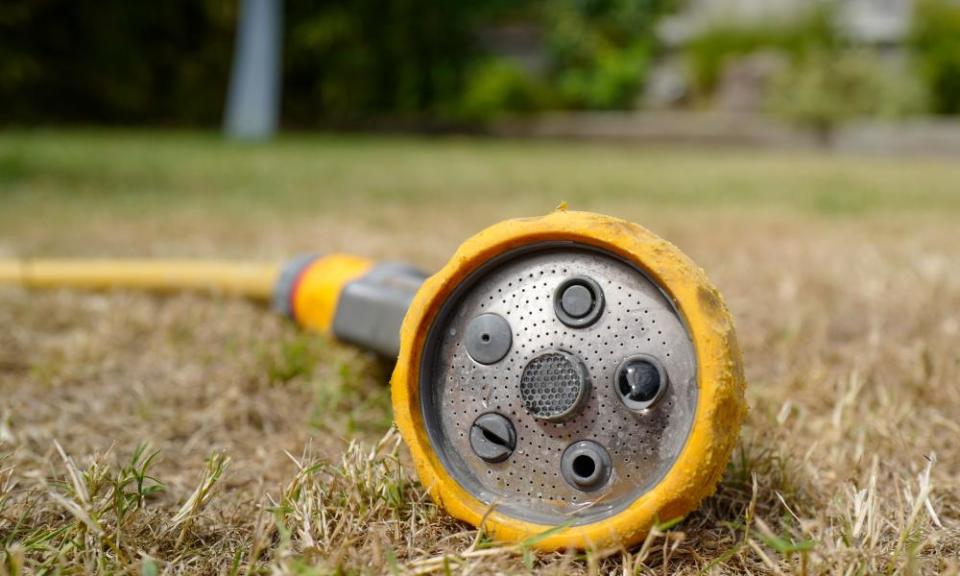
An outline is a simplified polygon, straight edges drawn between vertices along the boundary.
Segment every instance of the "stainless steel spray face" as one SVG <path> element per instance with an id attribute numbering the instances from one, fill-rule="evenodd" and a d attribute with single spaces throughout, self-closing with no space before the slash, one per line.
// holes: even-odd
<path id="1" fill-rule="evenodd" d="M 540 549 L 627 545 L 640 541 L 656 520 L 670 520 L 693 509 L 715 487 L 736 440 L 744 410 L 742 369 L 732 324 L 720 297 L 697 267 L 672 246 L 637 225 L 595 214 L 559 211 L 545 217 L 502 222 L 468 240 L 441 271 L 426 280 L 410 306 L 401 333 L 401 348 L 392 384 L 396 423 L 409 447 L 422 482 L 436 502 L 454 516 L 483 527 L 498 540 L 531 539 Z"/>
<path id="2" fill-rule="evenodd" d="M 471 275 L 448 301 L 427 337 L 420 383 L 423 418 L 438 455 L 455 479 L 476 497 L 518 518 L 545 524 L 597 522 L 622 510 L 662 478 L 684 446 L 697 405 L 696 360 L 689 334 L 671 302 L 641 270 L 612 254 L 583 245 L 547 243 L 510 252 Z M 508 457 L 493 462 L 470 441 L 475 419 L 482 414 L 506 419 L 516 432 L 515 446 Z M 621 387 L 626 380 L 646 386 L 637 400 Z M 651 393 L 648 366 L 660 377 Z"/>

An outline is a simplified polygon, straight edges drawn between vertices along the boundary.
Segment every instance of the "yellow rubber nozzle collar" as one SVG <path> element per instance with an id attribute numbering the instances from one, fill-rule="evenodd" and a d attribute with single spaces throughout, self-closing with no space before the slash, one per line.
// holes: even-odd
<path id="1" fill-rule="evenodd" d="M 290 312 L 298 324 L 308 329 L 324 332 L 330 332 L 342 290 L 350 282 L 360 277 L 373 267 L 374 262 L 367 258 L 344 254 L 334 254 L 318 258 L 306 265 L 295 280 L 290 293 Z"/>
<path id="2" fill-rule="evenodd" d="M 559 210 L 544 217 L 510 220 L 490 227 L 463 243 L 445 266 L 422 285 L 407 314 L 402 328 L 400 355 L 391 381 L 395 421 L 411 452 L 420 480 L 436 503 L 457 518 L 484 528 L 500 541 L 521 541 L 549 532 L 532 545 L 544 550 L 631 545 L 640 542 L 657 519 L 665 521 L 687 514 L 714 491 L 737 440 L 742 420 L 746 412 L 745 387 L 741 356 L 730 315 L 717 290 L 711 285 L 703 271 L 677 248 L 638 225 L 615 218 L 591 213 Z M 571 241 L 592 246 L 616 254 L 642 269 L 672 299 L 688 327 L 695 348 L 698 365 L 698 407 L 686 444 L 665 478 L 621 512 L 598 522 L 561 528 L 527 522 L 501 513 L 474 497 L 450 476 L 430 443 L 421 412 L 420 391 L 420 369 L 426 337 L 442 305 L 465 278 L 493 258 L 519 248 L 553 241 Z"/>

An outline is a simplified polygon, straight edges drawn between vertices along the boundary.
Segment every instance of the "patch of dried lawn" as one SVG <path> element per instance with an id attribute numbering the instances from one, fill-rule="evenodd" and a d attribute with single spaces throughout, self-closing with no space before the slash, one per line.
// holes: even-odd
<path id="1" fill-rule="evenodd" d="M 168 573 L 421 573 L 826 574 L 956 574 L 960 565 L 960 259 L 954 223 L 935 219 L 906 223 L 891 216 L 862 219 L 791 219 L 768 215 L 691 216 L 666 213 L 655 224 L 707 269 L 734 311 L 747 369 L 751 412 L 738 450 L 716 495 L 682 522 L 662 525 L 637 549 L 539 555 L 526 545 L 502 546 L 440 512 L 425 495 L 390 424 L 386 365 L 363 352 L 306 334 L 254 304 L 189 295 L 160 298 L 124 293 L 100 295 L 0 291 L 0 573 L 79 572 Z M 431 266 L 440 264 L 463 234 L 463 225 L 439 230 L 430 245 L 399 232 L 404 213 L 367 226 L 337 229 L 340 243 L 365 242 L 372 253 L 387 252 L 387 235 L 401 236 L 395 252 Z M 308 227 L 294 223 L 276 245 L 296 246 Z M 472 220 L 500 217 L 486 212 Z"/>

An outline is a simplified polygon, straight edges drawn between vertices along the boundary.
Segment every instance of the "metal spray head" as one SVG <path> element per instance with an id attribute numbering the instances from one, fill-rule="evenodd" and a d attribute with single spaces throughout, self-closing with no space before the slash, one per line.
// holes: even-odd
<path id="1" fill-rule="evenodd" d="M 700 270 L 675 248 L 639 226 L 596 214 L 559 211 L 542 218 L 503 222 L 466 241 L 446 267 L 422 285 L 404 320 L 399 359 L 392 383 L 396 421 L 412 452 L 421 480 L 438 503 L 458 518 L 484 526 L 498 539 L 517 540 L 548 532 L 536 545 L 548 549 L 636 543 L 659 517 L 662 521 L 687 512 L 713 489 L 734 444 L 743 412 L 743 377 L 732 322 L 718 295 Z"/>

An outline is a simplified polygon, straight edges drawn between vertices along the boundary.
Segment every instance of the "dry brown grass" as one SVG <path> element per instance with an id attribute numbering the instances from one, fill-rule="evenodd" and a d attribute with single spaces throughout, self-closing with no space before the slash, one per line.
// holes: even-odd
<path id="1" fill-rule="evenodd" d="M 677 243 L 708 271 L 734 312 L 746 364 L 751 412 L 742 440 L 718 493 L 682 522 L 654 532 L 640 549 L 561 554 L 534 554 L 527 545 L 502 546 L 439 512 L 413 477 L 405 449 L 389 426 L 388 364 L 356 350 L 306 334 L 257 305 L 196 295 L 157 297 L 129 293 L 89 294 L 0 290 L 0 573 L 386 573 L 859 574 L 957 574 L 960 569 L 960 238 L 953 208 L 815 214 L 780 202 L 755 208 L 675 206 L 641 202 L 599 190 L 587 206 L 642 222 Z M 312 247 L 352 250 L 437 267 L 465 235 L 503 217 L 544 212 L 566 188 L 542 171 L 545 192 L 508 204 L 454 195 L 452 202 L 369 202 L 361 215 L 354 206 L 269 215 L 260 220 L 183 202 L 178 209 L 114 210 L 99 202 L 95 216 L 69 200 L 63 207 L 23 198 L 3 216 L 0 253 L 53 254 L 252 255 L 277 257 Z M 806 159 L 849 177 L 853 188 L 883 187 L 840 159 Z M 0 183 L 15 196 L 51 184 L 42 171 Z M 54 221 L 29 221 L 31 211 L 41 205 Z M 675 166 L 695 165 L 696 153 L 681 152 Z M 604 149 L 587 148 L 582 171 L 591 172 L 589 154 L 603 156 Z M 660 178 L 684 182 L 679 168 Z"/>

